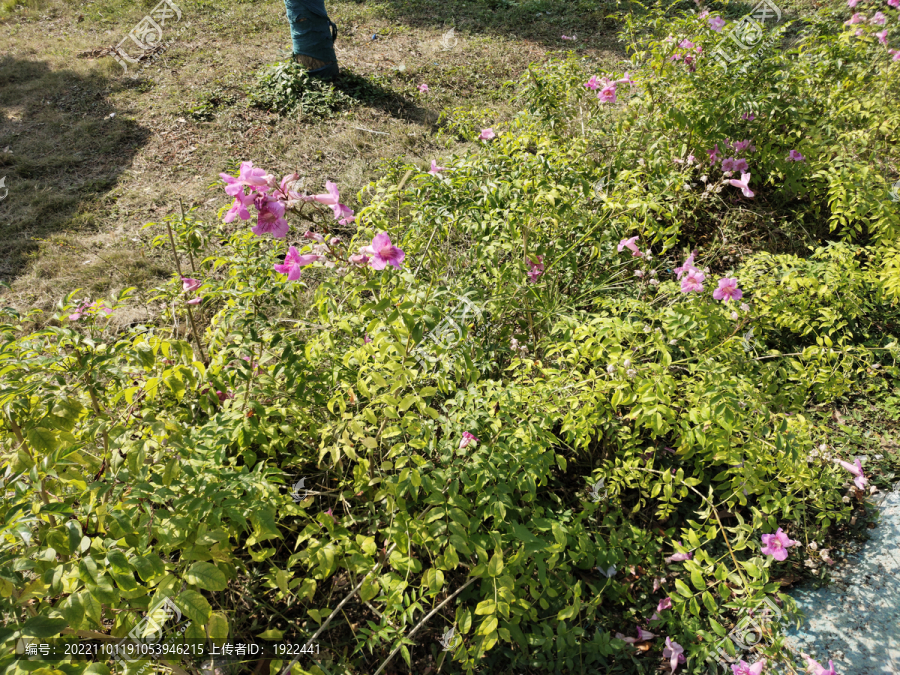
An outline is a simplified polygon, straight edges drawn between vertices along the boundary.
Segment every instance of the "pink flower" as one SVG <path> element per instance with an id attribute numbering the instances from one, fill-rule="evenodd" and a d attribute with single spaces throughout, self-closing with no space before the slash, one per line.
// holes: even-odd
<path id="1" fill-rule="evenodd" d="M 892 61 L 900 61 L 900 50 L 893 49 L 889 49 L 889 55 L 890 53 L 893 57 Z M 900 2 L 900 0 L 897 1 Z"/>
<path id="2" fill-rule="evenodd" d="M 405 254 L 400 248 L 393 246 L 387 233 L 381 232 L 374 237 L 370 246 L 364 247 L 361 252 L 372 257 L 368 264 L 375 270 L 382 270 L 389 264 L 399 270 Z"/>
<path id="3" fill-rule="evenodd" d="M 112 314 L 112 309 L 105 307 L 102 300 L 91 303 L 83 303 L 76 309 L 74 313 L 68 316 L 69 321 L 76 321 L 80 319 L 85 315 L 93 315 L 98 313 L 102 313 L 108 316 Z"/>
<path id="4" fill-rule="evenodd" d="M 363 254 L 354 254 L 349 257 L 349 263 L 356 265 L 366 265 L 369 261 L 369 257 Z"/>
<path id="5" fill-rule="evenodd" d="M 865 30 L 861 28 L 860 28 L 856 30 L 855 35 L 855 36 L 860 37 L 864 35 L 865 35 Z"/>
<path id="6" fill-rule="evenodd" d="M 885 29 L 881 31 L 874 34 L 879 38 L 879 42 L 883 45 L 887 46 L 887 36 L 889 30 Z"/>
<path id="7" fill-rule="evenodd" d="M 685 39 L 680 43 L 679 43 L 678 47 L 682 49 L 691 49 L 695 47 L 694 43 L 689 40 Z"/>
<path id="8" fill-rule="evenodd" d="M 764 555 L 771 555 L 776 561 L 784 561 L 788 555 L 788 548 L 796 545 L 798 543 L 789 539 L 787 535 L 783 532 L 782 528 L 778 528 L 775 534 L 763 534 L 761 538 L 763 545 L 761 551 Z"/>
<path id="9" fill-rule="evenodd" d="M 860 0 L 848 0 L 847 5 L 851 8 L 855 8 Z"/>
<path id="10" fill-rule="evenodd" d="M 285 258 L 284 264 L 278 264 L 274 265 L 274 270 L 280 274 L 286 274 L 289 281 L 297 281 L 301 276 L 302 267 L 306 266 L 321 259 L 321 256 L 308 254 L 302 256 L 294 246 L 290 246 Z"/>
<path id="11" fill-rule="evenodd" d="M 682 266 L 676 267 L 674 271 L 676 275 L 676 278 L 680 279 L 682 275 L 692 270 L 696 269 L 694 265 L 694 260 L 696 251 L 691 252 L 685 261 Z"/>
<path id="12" fill-rule="evenodd" d="M 614 84 L 627 84 L 631 86 L 635 86 L 635 83 L 631 77 L 629 76 L 629 72 L 626 71 L 621 79 L 615 81 Z"/>
<path id="13" fill-rule="evenodd" d="M 460 450 L 465 448 L 469 445 L 474 442 L 476 443 L 479 442 L 479 439 L 469 432 L 463 432 L 459 447 Z"/>
<path id="14" fill-rule="evenodd" d="M 892 7 L 896 8 L 900 8 L 900 0 L 887 0 L 887 4 Z"/>
<path id="15" fill-rule="evenodd" d="M 425 93 L 429 91 L 429 88 L 427 84 L 423 83 L 421 84 L 420 84 L 418 88 L 419 92 Z"/>
<path id="16" fill-rule="evenodd" d="M 731 666 L 734 675 L 760 675 L 765 666 L 766 660 L 762 659 L 752 665 L 742 660 L 737 664 Z"/>
<path id="17" fill-rule="evenodd" d="M 661 600 L 660 600 L 656 609 L 656 612 L 660 612 L 672 608 L 673 604 L 671 598 L 667 597 Z"/>
<path id="18" fill-rule="evenodd" d="M 715 144 L 714 149 L 706 151 L 709 156 L 711 164 L 715 164 L 718 160 L 718 158 L 720 151 L 717 144 Z"/>
<path id="19" fill-rule="evenodd" d="M 303 238 L 310 239 L 314 240 L 320 243 L 324 243 L 324 237 L 322 234 L 316 233 L 308 230 L 303 234 Z"/>
<path id="20" fill-rule="evenodd" d="M 735 158 L 727 158 L 722 160 L 721 165 L 722 172 L 727 171 L 732 171 L 736 170 L 735 167 L 735 162 L 736 162 Z"/>
<path id="21" fill-rule="evenodd" d="M 713 291 L 713 299 L 728 302 L 735 300 L 739 300 L 742 296 L 742 290 L 737 287 L 738 280 L 735 278 L 726 278 L 719 279 L 718 288 Z"/>
<path id="22" fill-rule="evenodd" d="M 587 89 L 594 90 L 598 89 L 599 83 L 597 76 L 592 76 L 584 85 Z"/>
<path id="23" fill-rule="evenodd" d="M 854 13 L 850 19 L 843 24 L 846 25 L 854 25 L 859 23 L 863 23 L 866 21 L 866 17 L 859 13 Z"/>
<path id="24" fill-rule="evenodd" d="M 302 201 L 306 202 L 315 201 L 327 206 L 333 206 L 339 203 L 339 192 L 336 184 L 330 181 L 325 182 L 326 193 L 315 195 L 311 195 L 302 197 Z"/>
<path id="25" fill-rule="evenodd" d="M 183 291 L 186 293 L 192 292 L 198 289 L 202 284 L 202 282 L 196 279 L 190 278 L 186 278 L 182 277 L 182 283 Z"/>
<path id="26" fill-rule="evenodd" d="M 284 238 L 287 234 L 289 230 L 289 225 L 284 217 L 285 209 L 284 203 L 277 200 L 264 194 L 260 194 L 253 200 L 258 212 L 257 224 L 251 231 L 258 236 L 268 233 L 277 238 Z"/>
<path id="27" fill-rule="evenodd" d="M 882 12 L 878 11 L 872 17 L 869 22 L 874 25 L 885 25 L 887 18 Z"/>
<path id="28" fill-rule="evenodd" d="M 598 94 L 597 98 L 602 102 L 615 103 L 616 101 L 616 87 L 615 83 L 611 83 L 605 86 L 604 86 Z"/>
<path id="29" fill-rule="evenodd" d="M 680 553 L 676 553 L 669 557 L 665 558 L 665 562 L 669 563 L 674 562 L 682 562 L 687 560 L 691 560 L 693 556 L 691 552 Z M 681 541 L 675 542 L 680 546 L 682 545 Z"/>
<path id="30" fill-rule="evenodd" d="M 748 184 L 751 176 L 749 173 L 742 173 L 741 180 L 731 179 L 728 181 L 732 186 L 740 188 L 745 197 L 752 198 L 754 195 Z"/>
<path id="31" fill-rule="evenodd" d="M 864 489 L 868 481 L 864 475 L 860 459 L 856 458 L 854 465 L 841 460 L 834 460 L 855 477 L 854 480 L 855 485 L 860 489 Z"/>
<path id="32" fill-rule="evenodd" d="M 256 195 L 252 192 L 246 195 L 242 192 L 234 196 L 236 197 L 230 208 L 223 218 L 224 222 L 229 223 L 233 221 L 237 216 L 242 220 L 249 220 L 251 216 L 247 208 L 247 206 L 253 203 Z"/>
<path id="33" fill-rule="evenodd" d="M 367 335 L 369 334 L 365 334 L 364 337 L 364 344 L 368 344 L 372 342 L 372 339 Z"/>
<path id="34" fill-rule="evenodd" d="M 641 278 L 644 276 L 644 272 L 640 270 L 636 270 L 634 273 L 635 278 L 636 277 Z"/>
<path id="35" fill-rule="evenodd" d="M 330 508 L 324 512 L 327 515 L 333 520 L 331 521 L 336 521 L 336 520 L 333 514 L 333 508 Z"/>
<path id="36" fill-rule="evenodd" d="M 199 295 L 198 297 L 196 297 L 186 301 L 186 304 L 191 305 L 196 305 L 200 303 L 202 299 Z"/>
<path id="37" fill-rule="evenodd" d="M 227 399 L 234 399 L 235 397 L 234 393 L 230 391 L 224 393 L 217 389 L 216 394 L 220 402 L 224 402 Z"/>
<path id="38" fill-rule="evenodd" d="M 641 252 L 635 243 L 638 238 L 639 237 L 635 236 L 629 239 L 622 239 L 619 243 L 617 249 L 620 253 L 626 247 L 632 251 L 633 257 L 643 257 L 644 254 Z"/>
<path id="39" fill-rule="evenodd" d="M 702 20 L 707 18 L 709 14 L 709 10 L 703 10 L 698 16 L 699 19 Z"/>
<path id="40" fill-rule="evenodd" d="M 797 150 L 791 150 L 787 158 L 788 161 L 804 161 L 805 157 Z"/>
<path id="41" fill-rule="evenodd" d="M 714 17 L 709 20 L 709 24 L 712 29 L 716 32 L 720 32 L 725 25 L 726 24 L 725 20 L 720 17 Z"/>
<path id="42" fill-rule="evenodd" d="M 733 148 L 735 153 L 738 154 L 742 152 L 748 148 L 751 153 L 757 149 L 753 145 L 751 140 L 747 139 L 748 140 L 738 141 L 734 142 Z"/>
<path id="43" fill-rule="evenodd" d="M 637 634 L 636 638 L 627 637 L 620 633 L 616 633 L 615 637 L 629 644 L 634 644 L 638 642 L 643 642 L 656 637 L 656 635 L 637 626 L 636 628 Z"/>
<path id="44" fill-rule="evenodd" d="M 742 115 L 742 119 L 746 121 L 752 121 L 756 118 L 754 114 L 746 113 L 743 114 Z"/>
<path id="45" fill-rule="evenodd" d="M 477 140 L 486 140 L 484 141 L 490 140 L 496 137 L 496 135 L 491 128 L 487 128 L 482 130 Z"/>
<path id="46" fill-rule="evenodd" d="M 675 62 L 680 61 L 682 58 L 682 54 L 677 52 L 670 56 L 669 59 L 670 61 Z"/>
<path id="47" fill-rule="evenodd" d="M 438 166 L 435 160 L 431 160 L 431 167 L 428 173 L 435 176 L 442 172 L 446 170 L 446 167 Z"/>
<path id="48" fill-rule="evenodd" d="M 340 203 L 332 207 L 335 218 L 342 225 L 347 225 L 351 223 L 355 220 L 354 211 L 347 206 Z"/>
<path id="49" fill-rule="evenodd" d="M 702 283 L 705 278 L 704 273 L 696 269 L 690 269 L 681 281 L 681 289 L 682 293 L 697 292 L 702 292 L 704 288 Z"/>
<path id="50" fill-rule="evenodd" d="M 827 669 L 822 666 L 808 655 L 802 652 L 800 653 L 807 662 L 807 672 L 811 675 L 837 675 L 832 660 L 829 660 L 829 665 Z"/>
<path id="51" fill-rule="evenodd" d="M 239 174 L 237 178 L 225 173 L 219 174 L 226 184 L 225 193 L 231 196 L 236 196 L 243 193 L 245 185 L 253 190 L 267 187 L 269 180 L 273 178 L 260 168 L 254 168 L 252 161 L 241 162 Z"/>
<path id="52" fill-rule="evenodd" d="M 529 267 L 527 274 L 529 282 L 534 282 L 543 274 L 545 267 L 543 263 L 543 256 L 538 255 L 535 262 L 529 259 L 526 260 Z"/>
<path id="53" fill-rule="evenodd" d="M 686 659 L 683 654 L 684 650 L 682 646 L 676 642 L 673 642 L 670 637 L 667 637 L 665 642 L 666 646 L 663 651 L 663 657 L 668 658 L 673 674 L 676 670 L 679 663 L 684 663 Z"/>

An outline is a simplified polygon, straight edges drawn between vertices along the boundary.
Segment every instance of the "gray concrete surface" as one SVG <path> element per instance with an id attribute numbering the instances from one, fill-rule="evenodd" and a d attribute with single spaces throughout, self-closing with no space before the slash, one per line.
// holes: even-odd
<path id="1" fill-rule="evenodd" d="M 795 649 L 807 652 L 827 668 L 829 658 L 833 661 L 837 675 L 863 675 L 900 674 L 900 491 L 874 496 L 881 513 L 878 526 L 871 531 L 871 539 L 855 554 L 832 569 L 833 584 L 826 588 L 814 589 L 808 586 L 790 592 L 807 618 L 798 630 L 793 625 L 787 628 L 788 644 Z"/>

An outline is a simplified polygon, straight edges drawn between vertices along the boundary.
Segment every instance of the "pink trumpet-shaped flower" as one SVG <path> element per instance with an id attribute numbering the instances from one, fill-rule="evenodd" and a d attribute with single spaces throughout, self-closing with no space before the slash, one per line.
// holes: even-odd
<path id="1" fill-rule="evenodd" d="M 738 664 L 736 664 L 731 666 L 734 675 L 761 675 L 766 663 L 766 659 L 762 659 L 751 665 L 742 659 Z"/>
<path id="2" fill-rule="evenodd" d="M 696 251 L 692 251 L 689 255 L 682 266 L 676 267 L 674 271 L 677 279 L 680 279 L 682 275 L 694 269 L 696 269 L 694 265 L 694 260 Z"/>
<path id="3" fill-rule="evenodd" d="M 727 277 L 719 280 L 718 284 L 718 288 L 713 291 L 713 299 L 728 302 L 741 299 L 743 294 L 741 289 L 737 287 L 738 280 L 735 278 L 729 278 Z"/>
<path id="4" fill-rule="evenodd" d="M 893 56 L 892 61 L 900 61 L 900 50 L 894 49 L 890 49 L 889 48 L 888 53 Z M 900 0 L 897 1 L 900 2 Z"/>
<path id="5" fill-rule="evenodd" d="M 711 164 L 715 164 L 718 160 L 719 155 L 720 151 L 717 144 L 715 144 L 713 149 L 706 151 L 709 156 Z"/>
<path id="6" fill-rule="evenodd" d="M 632 257 L 643 257 L 644 253 L 641 252 L 638 247 L 635 243 L 639 237 L 635 236 L 628 239 L 622 239 L 617 246 L 617 249 L 620 253 L 625 247 L 632 251 Z"/>
<path id="7" fill-rule="evenodd" d="M 286 274 L 289 281 L 297 281 L 301 276 L 302 267 L 306 266 L 321 259 L 321 256 L 309 254 L 302 256 L 294 246 L 290 246 L 283 264 L 278 264 L 274 265 L 274 270 L 280 274 Z"/>
<path id="8" fill-rule="evenodd" d="M 428 173 L 435 176 L 442 172 L 446 170 L 446 167 L 438 166 L 435 160 L 431 160 L 431 167 Z"/>
<path id="9" fill-rule="evenodd" d="M 684 650 L 682 646 L 676 642 L 672 641 L 670 637 L 667 637 L 665 642 L 666 646 L 663 651 L 663 657 L 669 659 L 669 663 L 673 674 L 676 670 L 679 663 L 684 663 L 686 659 L 683 654 Z"/>
<path id="10" fill-rule="evenodd" d="M 900 0 L 887 0 L 887 4 L 892 7 L 896 8 L 900 8 Z"/>
<path id="11" fill-rule="evenodd" d="M 365 334 L 364 337 L 364 344 L 368 344 L 372 342 L 372 339 L 367 335 L 369 334 Z"/>
<path id="12" fill-rule="evenodd" d="M 617 95 L 615 83 L 609 83 L 601 89 L 597 96 L 598 100 L 607 103 L 615 103 Z"/>
<path id="13" fill-rule="evenodd" d="M 251 161 L 241 162 L 239 174 L 237 178 L 225 173 L 219 174 L 226 184 L 225 192 L 231 196 L 236 196 L 243 193 L 245 185 L 253 190 L 267 187 L 269 182 L 273 178 L 260 168 L 254 168 Z"/>
<path id="14" fill-rule="evenodd" d="M 77 321 L 82 318 L 85 314 L 90 315 L 102 313 L 108 316 L 112 313 L 112 309 L 105 306 L 102 300 L 91 303 L 84 302 L 76 309 L 74 313 L 69 315 L 68 318 L 71 321 Z"/>
<path id="15" fill-rule="evenodd" d="M 873 16 L 869 21 L 870 24 L 877 25 L 885 25 L 887 18 L 882 12 L 878 11 Z"/>
<path id="16" fill-rule="evenodd" d="M 284 217 L 285 211 L 285 207 L 284 203 L 277 200 L 264 194 L 260 194 L 253 200 L 258 212 L 257 224 L 251 231 L 258 236 L 268 233 L 277 238 L 284 238 L 287 234 L 289 230 L 289 225 Z"/>
<path id="17" fill-rule="evenodd" d="M 656 635 L 648 631 L 644 630 L 639 626 L 636 627 L 637 634 L 637 638 L 628 637 L 620 633 L 616 633 L 615 637 L 629 644 L 633 644 L 646 641 L 656 637 Z"/>
<path id="18" fill-rule="evenodd" d="M 778 528 L 775 534 L 763 534 L 761 538 L 763 545 L 761 551 L 764 555 L 771 555 L 775 560 L 784 561 L 788 555 L 787 549 L 797 544 L 797 542 L 789 539 L 787 535 L 783 532 L 782 528 Z"/>
<path id="19" fill-rule="evenodd" d="M 804 161 L 805 157 L 798 151 L 794 149 L 795 150 L 791 150 L 788 156 L 788 161 Z"/>
<path id="20" fill-rule="evenodd" d="M 859 13 L 854 13 L 851 18 L 844 23 L 844 25 L 853 25 L 866 22 L 866 16 Z"/>
<path id="21" fill-rule="evenodd" d="M 853 464 L 840 460 L 834 460 L 855 477 L 854 480 L 855 485 L 860 489 L 864 489 L 868 482 L 864 475 L 860 459 L 858 457 Z"/>
<path id="22" fill-rule="evenodd" d="M 374 237 L 370 246 L 364 247 L 361 252 L 371 257 L 369 264 L 374 270 L 382 270 L 389 264 L 399 270 L 402 262 L 405 257 L 405 253 L 399 248 L 392 245 L 389 235 L 387 233 L 381 232 Z"/>
<path id="23" fill-rule="evenodd" d="M 600 85 L 598 78 L 596 76 L 592 76 L 584 85 L 587 89 L 593 90 L 597 90 Z"/>
<path id="24" fill-rule="evenodd" d="M 754 197 L 754 193 L 748 186 L 751 176 L 749 173 L 742 173 L 740 180 L 732 179 L 728 181 L 732 186 L 740 188 L 745 196 L 749 198 Z"/>
<path id="25" fill-rule="evenodd" d="M 303 234 L 303 238 L 310 239 L 314 240 L 320 243 L 324 243 L 325 240 L 323 235 L 318 233 L 313 232 L 308 230 Z"/>
<path id="26" fill-rule="evenodd" d="M 247 207 L 254 203 L 255 193 L 246 194 L 239 192 L 236 196 L 229 210 L 225 215 L 223 219 L 225 223 L 231 223 L 237 216 L 242 220 L 249 220 L 251 215 Z"/>
<path id="27" fill-rule="evenodd" d="M 429 88 L 427 84 L 423 83 L 421 84 L 420 84 L 418 88 L 419 92 L 424 93 L 428 92 Z"/>
<path id="28" fill-rule="evenodd" d="M 704 288 L 703 283 L 705 277 L 704 273 L 696 269 L 690 269 L 681 281 L 681 289 L 682 293 L 697 292 L 702 292 Z"/>
<path id="29" fill-rule="evenodd" d="M 801 652 L 801 654 L 807 662 L 807 672 L 811 675 L 837 675 L 832 660 L 829 660 L 828 668 L 824 667 L 805 653 Z"/>
<path id="30" fill-rule="evenodd" d="M 709 19 L 709 24 L 712 29 L 716 32 L 720 32 L 725 25 L 726 24 L 725 20 L 720 17 L 713 17 Z"/>
<path id="31" fill-rule="evenodd" d="M 302 197 L 302 201 L 308 202 L 315 201 L 327 206 L 333 206 L 339 203 L 339 192 L 336 184 L 331 181 L 326 181 L 325 185 L 326 193 L 315 195 L 311 195 Z"/>
<path id="32" fill-rule="evenodd" d="M 656 609 L 656 613 L 669 609 L 671 609 L 673 605 L 670 597 L 667 597 L 661 600 L 660 600 Z"/>
<path id="33" fill-rule="evenodd" d="M 860 0 L 847 0 L 847 6 L 851 8 L 855 8 Z"/>
<path id="34" fill-rule="evenodd" d="M 469 445 L 474 442 L 476 443 L 479 442 L 479 439 L 469 432 L 463 432 L 459 447 L 460 450 L 465 448 Z"/>
<path id="35" fill-rule="evenodd" d="M 887 36 L 889 30 L 885 29 L 881 31 L 876 33 L 875 34 L 881 44 L 887 46 Z"/>
<path id="36" fill-rule="evenodd" d="M 188 300 L 187 300 L 185 304 L 191 305 L 195 305 L 200 304 L 202 298 L 199 296 Z"/>
<path id="37" fill-rule="evenodd" d="M 349 257 L 349 263 L 356 265 L 366 265 L 369 261 L 369 257 L 363 254 L 354 254 Z"/>
<path id="38" fill-rule="evenodd" d="M 721 164 L 721 168 L 723 172 L 732 171 L 736 170 L 735 164 L 737 159 L 733 158 L 727 158 L 722 160 Z"/>
<path id="39" fill-rule="evenodd" d="M 664 559 L 667 563 L 676 562 L 682 562 L 687 560 L 691 560 L 693 556 L 691 552 L 680 553 L 676 552 L 675 554 Z M 681 541 L 678 541 L 677 544 L 681 546 Z"/>
<path id="40" fill-rule="evenodd" d="M 496 137 L 496 135 L 492 128 L 487 128 L 482 130 L 477 140 L 483 140 L 485 141 L 490 140 Z"/>
<path id="41" fill-rule="evenodd" d="M 183 291 L 187 293 L 192 292 L 198 289 L 202 284 L 202 282 L 196 279 L 190 278 L 186 278 L 182 277 L 182 285 Z"/>
<path id="42" fill-rule="evenodd" d="M 536 262 L 529 259 L 527 261 L 529 268 L 527 275 L 530 283 L 536 282 L 538 278 L 543 274 L 545 267 L 543 263 L 543 256 L 538 254 Z"/>

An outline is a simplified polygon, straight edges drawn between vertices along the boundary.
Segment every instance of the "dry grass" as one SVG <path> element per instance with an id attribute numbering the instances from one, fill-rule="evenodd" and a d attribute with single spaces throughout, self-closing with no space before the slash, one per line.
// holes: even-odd
<path id="1" fill-rule="evenodd" d="M 147 290 L 174 270 L 170 260 L 145 246 L 153 233 L 140 228 L 183 206 L 199 206 L 196 216 L 210 223 L 228 201 L 217 182 L 219 171 L 233 171 L 239 161 L 249 159 L 275 173 L 299 172 L 308 190 L 319 190 L 326 179 L 336 180 L 348 196 L 378 175 L 380 158 L 402 158 L 422 164 L 463 149 L 464 144 L 436 137 L 439 112 L 461 105 L 480 112 L 485 125 L 499 123 L 513 112 L 501 83 L 516 77 L 529 65 L 570 47 L 559 35 L 577 31 L 585 56 L 611 62 L 615 57 L 603 13 L 593 10 L 570 16 L 535 15 L 551 3 L 443 2 L 329 2 L 329 10 L 341 29 L 336 47 L 341 66 L 368 80 L 385 95 L 327 120 L 278 116 L 250 107 L 245 93 L 261 67 L 285 57 L 290 41 L 281 1 L 219 4 L 204 0 L 181 3 L 178 40 L 131 79 L 111 57 L 77 58 L 82 53 L 117 44 L 156 2 L 105 0 L 72 5 L 56 0 L 41 0 L 43 4 L 20 6 L 0 22 L 0 177 L 5 176 L 9 195 L 0 202 L 0 279 L 11 285 L 2 302 L 20 308 L 48 308 L 77 287 L 87 295 L 105 294 L 130 285 Z M 593 26 L 593 35 L 574 26 L 575 20 Z M 424 81 L 432 90 L 424 96 L 416 89 Z M 453 40 L 442 38 L 454 26 Z"/>

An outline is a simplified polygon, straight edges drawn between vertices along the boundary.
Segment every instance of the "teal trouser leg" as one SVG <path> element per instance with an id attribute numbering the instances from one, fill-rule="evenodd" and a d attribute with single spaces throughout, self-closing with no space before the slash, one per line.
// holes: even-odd
<path id="1" fill-rule="evenodd" d="M 290 26 L 294 54 L 310 57 L 324 63 L 324 66 L 309 71 L 310 75 L 326 79 L 334 78 L 339 72 L 333 44 L 336 36 L 336 26 L 329 20 L 324 4 L 324 0 L 285 0 L 286 11 Z"/>

